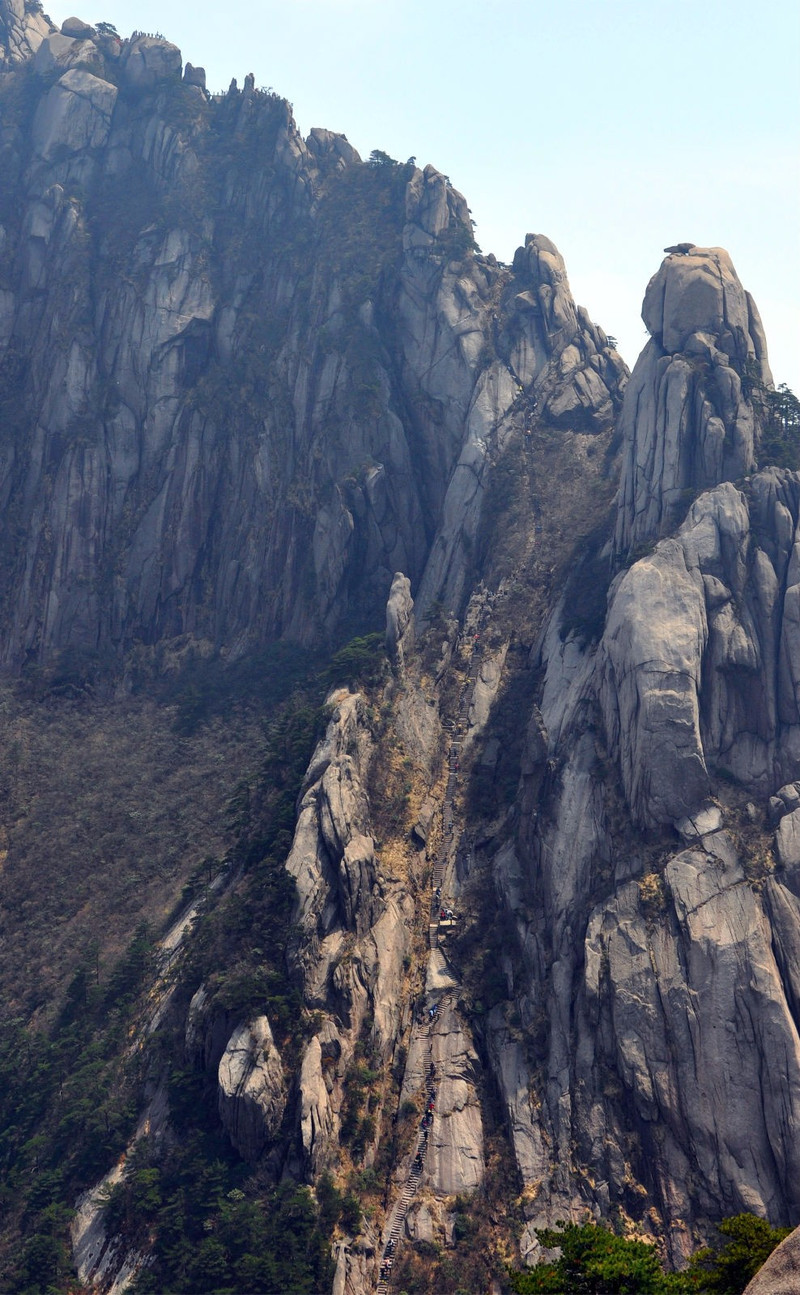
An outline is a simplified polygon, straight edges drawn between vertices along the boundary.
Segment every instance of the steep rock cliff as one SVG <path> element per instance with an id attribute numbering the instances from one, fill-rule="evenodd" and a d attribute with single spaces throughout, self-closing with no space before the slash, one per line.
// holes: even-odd
<path id="1" fill-rule="evenodd" d="M 504 1183 L 505 1205 L 525 1219 L 521 1253 L 536 1254 L 535 1226 L 566 1216 L 625 1214 L 684 1258 L 707 1221 L 746 1208 L 784 1222 L 797 1219 L 798 985 L 800 828 L 797 614 L 800 478 L 779 468 L 755 473 L 762 388 L 771 381 L 759 316 L 721 248 L 672 253 L 648 286 L 643 313 L 652 337 L 630 380 L 606 336 L 572 300 L 562 259 L 547 237 L 528 234 L 510 269 L 475 252 L 466 202 L 434 168 L 359 157 L 345 139 L 318 128 L 302 140 L 286 103 L 251 83 L 215 98 L 170 42 L 138 35 L 122 43 L 78 23 L 55 33 L 39 14 L 0 0 L 2 194 L 0 198 L 0 654 L 7 665 L 47 661 L 64 652 L 121 660 L 132 646 L 182 635 L 232 659 L 280 636 L 315 645 L 386 618 L 391 671 L 371 692 L 337 689 L 301 789 L 286 870 L 295 887 L 286 972 L 301 1020 L 283 1056 L 264 1012 L 209 1004 L 204 985 L 187 985 L 186 1063 L 216 1082 L 216 1111 L 232 1145 L 266 1177 L 362 1183 L 371 1217 L 337 1233 L 335 1291 L 360 1295 L 373 1284 L 392 1219 L 419 1243 L 454 1242 L 454 1212 L 490 1189 L 489 1105 L 498 1100 L 517 1166 Z M 611 525 L 595 526 L 611 493 L 615 430 L 622 433 L 621 486 Z M 392 1215 L 410 1187 L 429 1193 L 409 1214 Z M 439 896 L 462 911 L 438 923 Z"/>
<path id="2" fill-rule="evenodd" d="M 600 332 L 571 303 L 561 260 L 547 239 L 531 239 L 512 272 L 474 253 L 467 205 L 434 168 L 361 160 L 345 139 L 318 129 L 302 140 L 285 102 L 252 86 L 210 99 L 193 76 L 180 81 L 181 53 L 167 42 L 139 35 L 126 40 L 45 35 L 35 56 L 3 77 L 0 327 L 4 605 L 3 660 L 48 659 L 62 650 L 118 655 L 133 643 L 189 633 L 233 654 L 283 635 L 309 643 L 381 613 L 396 569 L 423 583 L 423 607 L 440 597 L 460 608 L 493 456 L 501 450 L 514 402 L 541 397 L 554 421 L 578 417 L 608 425 L 626 372 Z"/>
<path id="3" fill-rule="evenodd" d="M 520 834 L 494 857 L 494 880 L 521 942 L 513 992 L 528 1044 L 515 1044 L 500 1013 L 492 1021 L 491 1058 L 506 1105 L 520 1171 L 537 1192 L 534 1222 L 586 1205 L 604 1215 L 614 1204 L 638 1218 L 654 1206 L 674 1258 L 687 1254 L 701 1220 L 748 1209 L 781 1223 L 797 1218 L 797 1101 L 800 1090 L 800 1042 L 793 958 L 798 916 L 791 785 L 774 800 L 773 821 L 787 822 L 777 846 L 766 818 L 768 797 L 797 774 L 795 563 L 799 476 L 776 468 L 740 480 L 752 465 L 759 434 L 758 408 L 743 397 L 739 373 L 755 363 L 767 378 L 765 348 L 756 315 L 722 251 L 699 249 L 669 258 L 648 288 L 643 314 L 653 334 L 626 390 L 621 424 L 624 437 L 616 535 L 617 550 L 675 527 L 678 488 L 707 486 L 676 531 L 612 580 L 598 643 L 569 630 L 563 607 L 552 619 L 538 650 L 545 677 L 522 771 Z M 520 1096 L 520 1079 L 535 1074 L 535 1101 Z M 708 385 L 731 392 L 730 404 L 714 405 Z M 675 401 L 663 384 L 677 382 Z"/>

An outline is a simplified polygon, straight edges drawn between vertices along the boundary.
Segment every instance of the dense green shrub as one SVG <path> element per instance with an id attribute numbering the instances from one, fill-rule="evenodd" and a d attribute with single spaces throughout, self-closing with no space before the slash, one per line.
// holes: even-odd
<path id="1" fill-rule="evenodd" d="M 715 1245 L 702 1249 L 695 1254 L 687 1272 L 690 1290 L 696 1290 L 705 1295 L 740 1295 L 775 1248 L 789 1234 L 790 1228 L 775 1229 L 765 1220 L 749 1213 L 744 1213 L 722 1220 L 717 1227 L 722 1239 Z"/>
<path id="2" fill-rule="evenodd" d="M 536 1234 L 543 1247 L 561 1250 L 557 1260 L 540 1263 L 527 1271 L 509 1270 L 509 1282 L 514 1295 L 740 1295 L 774 1248 L 788 1233 L 789 1229 L 774 1229 L 764 1220 L 750 1214 L 743 1214 L 722 1221 L 717 1228 L 728 1243 L 698 1251 L 687 1269 L 680 1273 L 664 1272 L 655 1247 L 642 1241 L 625 1239 L 599 1224 L 559 1223 L 555 1228 L 537 1229 Z"/>
<path id="3" fill-rule="evenodd" d="M 334 655 L 326 673 L 326 677 L 332 685 L 373 686 L 380 681 L 386 666 L 386 658 L 384 648 L 384 636 L 378 632 L 359 637 L 355 637 Z"/>
<path id="4" fill-rule="evenodd" d="M 758 452 L 758 464 L 761 468 L 770 464 L 795 470 L 800 467 L 800 402 L 786 384 L 781 384 L 774 390 L 760 388 L 760 401 L 764 414 L 762 431 Z"/>

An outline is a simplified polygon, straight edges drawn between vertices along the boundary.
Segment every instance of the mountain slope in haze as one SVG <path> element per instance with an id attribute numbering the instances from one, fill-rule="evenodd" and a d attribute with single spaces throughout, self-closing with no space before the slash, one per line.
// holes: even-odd
<path id="1" fill-rule="evenodd" d="M 352 1295 L 376 1288 L 388 1253 L 397 1290 L 502 1289 L 506 1264 L 537 1257 L 536 1227 L 589 1215 L 650 1237 L 679 1266 L 721 1217 L 749 1209 L 776 1224 L 797 1223 L 798 732 L 797 545 L 800 493 L 796 464 L 796 405 L 773 389 L 759 315 L 723 249 L 680 245 L 649 283 L 643 314 L 652 337 L 630 377 L 605 335 L 573 301 L 561 256 L 544 235 L 527 235 L 510 268 L 475 250 L 467 206 L 439 172 L 375 154 L 364 163 L 344 138 L 319 129 L 302 141 L 285 102 L 251 84 L 209 100 L 202 77 L 169 42 L 66 24 L 61 34 L 15 0 L 0 0 L 2 193 L 0 215 L 0 650 L 10 678 L 5 721 L 19 742 L 44 707 L 53 731 L 111 732 L 125 706 L 152 741 L 151 788 L 167 763 L 197 770 L 184 797 L 162 886 L 148 874 L 149 902 L 115 914 L 114 940 L 91 963 L 38 968 L 14 1042 L 5 1162 L 14 1181 L 6 1245 L 17 1291 L 66 1287 L 71 1261 L 87 1290 L 289 1289 L 293 1280 Z M 27 929 L 14 906 L 16 877 L 34 904 L 44 805 L 65 805 L 55 759 L 45 787 L 22 748 L 9 761 L 3 906 L 19 949 Z M 80 930 L 78 903 L 143 870 L 120 825 L 110 848 L 93 852 L 73 904 L 59 891 L 60 920 Z M 225 816 L 205 862 L 196 857 L 203 779 L 215 785 L 202 812 Z M 118 794 L 111 741 L 93 812 Z M 109 1171 L 72 1220 L 72 1261 L 63 1249 L 69 1208 Z M 225 779 L 210 773 L 219 725 L 227 734 Z M 157 926 L 193 872 L 178 921 Z M 38 1058 L 39 1088 L 25 1083 L 24 1048 Z M 298 1241 L 282 1269 L 280 1236 Z M 94 1109 L 76 1101 L 91 1080 Z"/>

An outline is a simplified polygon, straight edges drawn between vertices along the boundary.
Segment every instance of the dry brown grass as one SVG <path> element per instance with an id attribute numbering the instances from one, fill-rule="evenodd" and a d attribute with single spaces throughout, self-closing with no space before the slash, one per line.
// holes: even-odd
<path id="1" fill-rule="evenodd" d="M 200 727 L 188 738 L 173 730 L 174 708 L 144 698 L 100 702 L 89 699 L 36 701 L 23 697 L 8 683 L 0 687 L 3 740 L 0 750 L 0 996 L 4 1011 L 27 1018 L 51 1014 L 76 967 L 89 953 L 103 973 L 125 949 L 139 923 L 148 922 L 157 935 L 181 896 L 184 885 L 205 860 L 219 860 L 234 840 L 223 813 L 236 785 L 255 765 L 262 731 L 256 714 L 242 710 Z"/>

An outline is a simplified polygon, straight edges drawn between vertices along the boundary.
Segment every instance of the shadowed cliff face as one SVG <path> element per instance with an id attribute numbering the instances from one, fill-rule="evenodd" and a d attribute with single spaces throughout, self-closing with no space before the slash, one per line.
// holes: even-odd
<path id="1" fill-rule="evenodd" d="M 251 86 L 210 102 L 201 86 L 180 81 L 180 52 L 163 40 L 50 35 L 2 82 L 4 199 L 0 220 L 0 498 L 3 504 L 3 659 L 46 659 L 64 648 L 103 653 L 188 632 L 235 653 L 280 635 L 311 642 L 381 615 L 394 570 L 424 581 L 423 601 L 461 605 L 492 458 L 502 446 L 505 419 L 514 404 L 541 390 L 555 421 L 608 425 L 625 371 L 596 328 L 572 304 L 560 257 L 546 239 L 532 240 L 511 272 L 473 253 L 467 205 L 432 167 L 361 161 L 345 139 L 317 129 L 303 142 L 286 103 Z"/>

